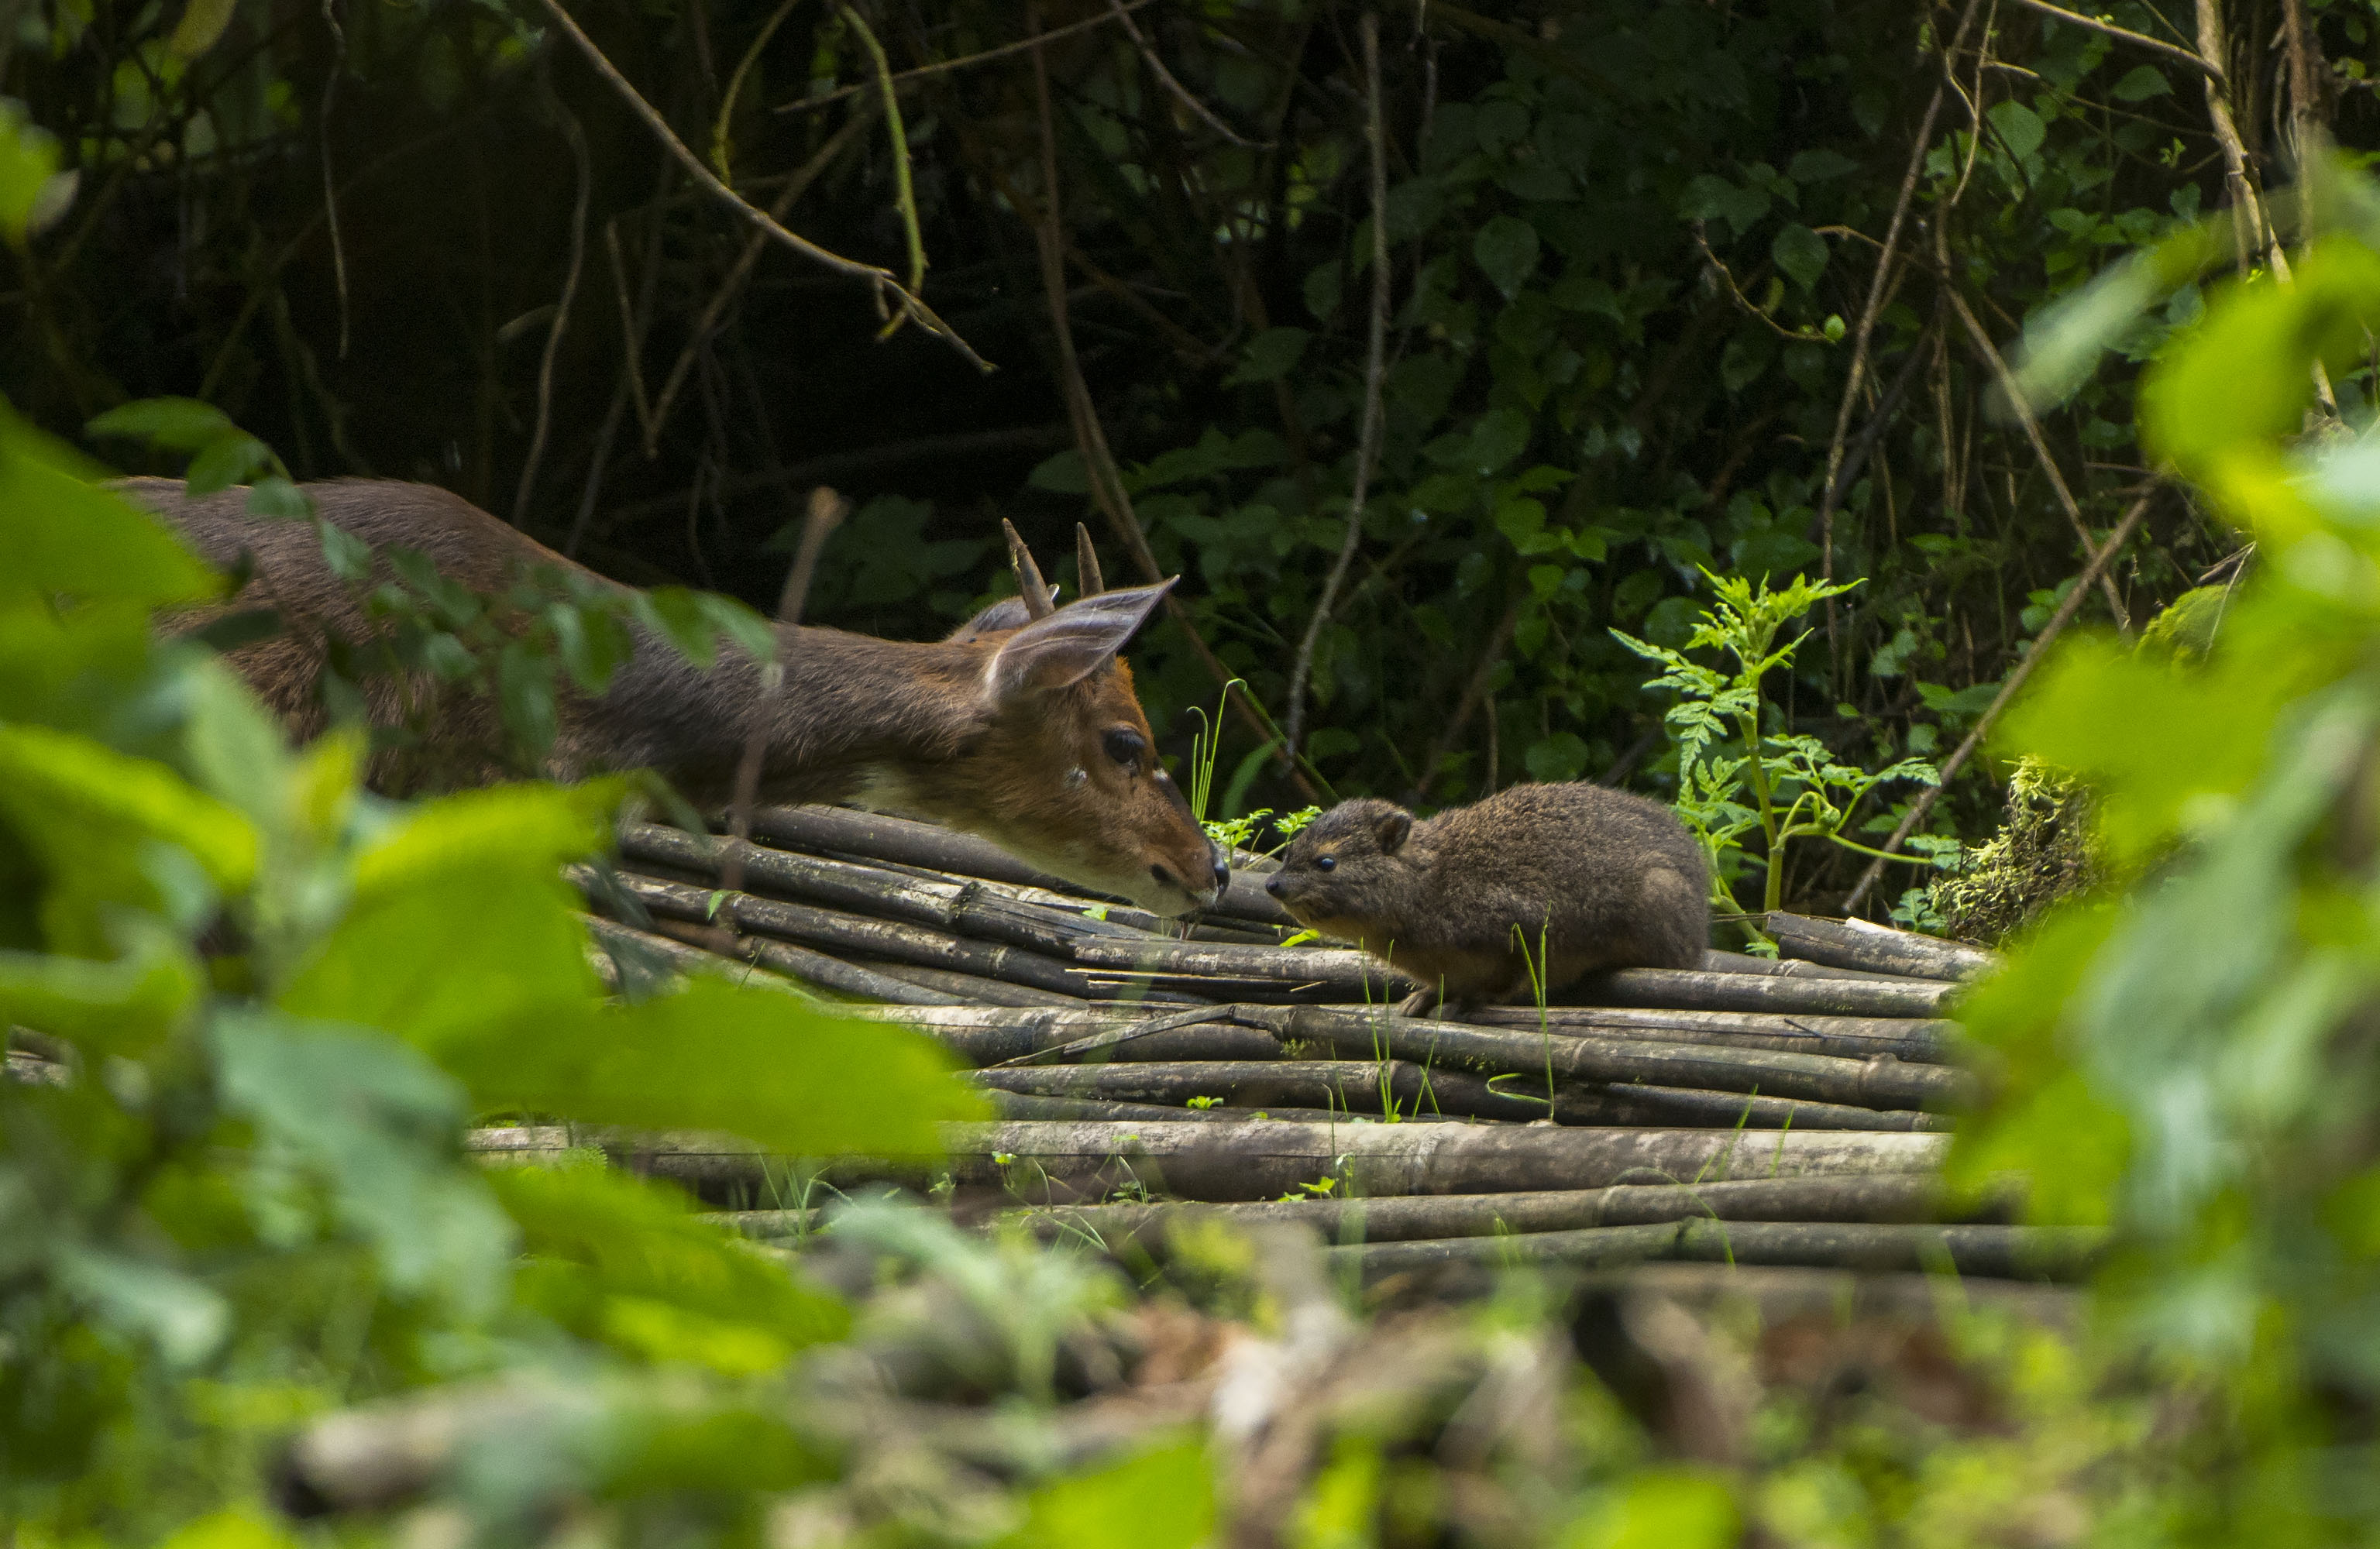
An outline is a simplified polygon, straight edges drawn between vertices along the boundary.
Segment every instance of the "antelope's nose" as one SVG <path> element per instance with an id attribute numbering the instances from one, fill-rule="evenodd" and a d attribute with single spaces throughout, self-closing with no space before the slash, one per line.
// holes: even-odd
<path id="1" fill-rule="evenodd" d="M 1219 895 L 1228 887 L 1231 875 L 1231 869 L 1228 859 L 1219 855 L 1212 867 L 1213 880 Z"/>

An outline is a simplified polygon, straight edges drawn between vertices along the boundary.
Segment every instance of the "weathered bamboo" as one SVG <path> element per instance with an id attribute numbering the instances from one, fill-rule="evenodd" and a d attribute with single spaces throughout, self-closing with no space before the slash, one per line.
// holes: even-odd
<path id="1" fill-rule="evenodd" d="M 1451 1265 L 1562 1265 L 1597 1266 L 1665 1259 L 1882 1271 L 1950 1270 L 1963 1276 L 2005 1279 L 2077 1280 L 2086 1275 L 2106 1240 L 2096 1230 L 1988 1225 L 1870 1224 L 1723 1220 L 1702 1218 L 1660 1225 L 1623 1226 L 1503 1236 L 1479 1236 L 1362 1244 L 1327 1250 L 1330 1257 L 1360 1266 L 1366 1278 Z"/>
<path id="2" fill-rule="evenodd" d="M 1467 1010 L 1460 1019 L 1463 1023 L 1535 1032 L 1543 1024 L 1556 1031 L 1641 1037 L 1866 1059 L 1881 1053 L 1921 1063 L 1948 1062 L 1959 1024 L 1949 1021 L 1650 1009 L 1549 1007 L 1542 1013 L 1533 1007 L 1493 1006 Z"/>
<path id="3" fill-rule="evenodd" d="M 1393 999 L 1419 986 L 1369 953 L 1343 949 L 1211 945 L 1158 941 L 1132 942 L 1100 938 L 1076 940 L 1073 945 L 1074 960 L 1086 967 L 1142 974 L 1189 975 L 1331 986 L 1361 995 L 1367 990 L 1374 999 Z"/>
<path id="4" fill-rule="evenodd" d="M 1420 1096 L 1423 1071 L 1402 1061 L 1314 1060 L 1147 1062 L 1113 1064 L 1031 1066 L 976 1071 L 966 1078 L 978 1085 L 1010 1092 L 1182 1107 L 1194 1097 L 1210 1097 L 1243 1109 L 1284 1106 L 1381 1114 L 1386 1100 L 1410 1104 Z"/>
<path id="5" fill-rule="evenodd" d="M 736 936 L 738 956 L 731 959 L 711 949 L 717 927 L 662 918 L 654 920 L 655 930 L 675 938 L 683 950 L 706 955 L 731 974 L 741 974 L 754 961 L 767 970 L 840 994 L 889 1004 L 918 1007 L 965 1003 L 966 998 L 944 988 L 905 981 L 869 966 L 762 937 Z"/>
<path id="6" fill-rule="evenodd" d="M 1581 1005 L 1894 1017 L 1933 1017 L 1958 986 L 1932 980 L 1879 981 L 1785 977 L 1631 967 L 1591 977 L 1572 987 L 1564 999 Z"/>
<path id="7" fill-rule="evenodd" d="M 1942 1067 L 1909 1064 L 1885 1056 L 1864 1060 L 1761 1049 L 1603 1036 L 1563 1030 L 1538 1035 L 1336 1008 L 1248 1008 L 1243 1018 L 1268 1027 L 1283 1038 L 1321 1042 L 1359 1057 L 1402 1059 L 1427 1065 L 1609 1083 L 1629 1083 L 1759 1095 L 1880 1108 L 1910 1108 L 1957 1103 L 1970 1095 L 1973 1083 L 1965 1072 Z"/>
<path id="8" fill-rule="evenodd" d="M 1555 1112 L 1558 1123 L 1622 1122 L 1653 1127 L 1742 1127 L 1750 1131 L 1802 1129 L 1949 1132 L 1956 1125 L 1949 1116 L 1908 1108 L 1877 1108 L 1790 1098 L 1634 1083 L 1580 1088 L 1598 1103 L 1628 1114 L 1628 1118 L 1590 1119 L 1572 1116 L 1573 1107 L 1585 1112 L 1587 1096 L 1565 1096 Z"/>
<path id="9" fill-rule="evenodd" d="M 1034 1092 L 992 1090 L 987 1093 L 994 1112 L 1004 1120 L 1091 1121 L 1147 1123 L 1245 1121 L 1252 1117 L 1251 1110 L 1224 1107 L 1198 1108 Z"/>
<path id="10" fill-rule="evenodd" d="M 1096 1032 L 1058 1046 L 1041 1049 L 998 1062 L 1002 1066 L 1056 1064 L 1085 1059 L 1125 1043 L 1182 1027 L 1228 1021 L 1229 1008 L 1208 1006 L 1147 1015 L 1130 1023 Z"/>
<path id="11" fill-rule="evenodd" d="M 1253 1120 L 1229 1126 L 1050 1124 L 1014 1123 L 943 1126 L 947 1170 L 958 1182 L 1000 1181 L 1006 1174 L 997 1156 L 1031 1160 L 1038 1175 L 1077 1178 L 1101 1190 L 1137 1181 L 1192 1199 L 1272 1199 L 1329 1177 L 1368 1195 L 1477 1192 L 1599 1186 L 1626 1181 L 1917 1170 L 1938 1164 L 1946 1141 L 1934 1135 L 1820 1131 L 1749 1135 L 1716 1131 L 1642 1131 L 1471 1124 L 1346 1124 L 1316 1135 L 1318 1126 Z M 854 1163 L 849 1172 L 862 1178 L 880 1163 Z"/>
<path id="12" fill-rule="evenodd" d="M 774 844 L 796 850 L 824 850 L 889 860 L 1017 885 L 1077 894 L 1082 889 L 1038 872 L 987 841 L 929 824 L 832 806 L 761 807 L 753 814 L 753 831 Z M 1262 889 L 1261 881 L 1235 873 L 1224 897 L 1210 913 L 1235 915 L 1273 924 L 1293 924 L 1284 910 Z"/>
<path id="13" fill-rule="evenodd" d="M 753 984 L 766 989 L 792 991 L 796 987 L 776 972 L 753 973 L 748 966 L 701 947 L 687 944 L 666 935 L 640 930 L 595 914 L 579 915 L 591 938 L 606 950 L 615 949 L 625 955 L 642 954 L 644 959 L 682 974 L 702 974 Z"/>
<path id="14" fill-rule="evenodd" d="M 626 857 L 713 877 L 730 853 L 739 857 L 747 887 L 808 902 L 1020 947 L 1062 958 L 1068 956 L 1075 938 L 1090 932 L 1093 926 L 1066 911 L 1026 903 L 969 884 L 929 881 L 889 870 L 790 853 L 651 824 L 626 824 L 620 830 L 620 847 Z M 1114 932 L 1123 928 L 1101 923 L 1099 929 Z"/>
<path id="15" fill-rule="evenodd" d="M 982 1006 L 1063 1008 L 1085 1004 L 1082 998 L 948 969 L 933 968 L 871 958 L 856 958 L 854 964 L 937 996 L 934 1000 L 915 1003 Z"/>
<path id="16" fill-rule="evenodd" d="M 822 1176 L 841 1185 L 870 1180 L 1013 1185 L 1028 1179 L 1046 1199 L 1103 1198 L 1117 1188 L 1141 1187 L 1196 1201 L 1276 1199 L 1330 1179 L 1340 1190 L 1372 1197 L 1576 1190 L 1621 1184 L 1922 1172 L 1938 1166 L 1948 1141 L 1939 1135 L 1849 1131 L 1587 1129 L 1486 1123 L 1298 1122 L 1252 1119 L 1234 1123 L 1016 1121 L 943 1125 L 943 1156 L 828 1159 Z M 575 1125 L 473 1133 L 471 1147 L 492 1160 L 545 1162 L 593 1146 L 632 1169 L 676 1180 L 707 1196 L 750 1195 L 786 1175 L 793 1163 L 727 1136 L 679 1131 L 633 1132 Z"/>
<path id="17" fill-rule="evenodd" d="M 1173 1017 L 1194 1010 L 1209 1010 L 1216 1020 L 1152 1030 L 1146 1024 L 1160 1019 L 1148 1008 L 1113 1002 L 1077 1003 L 1081 1010 L 988 1008 L 856 1009 L 852 1014 L 903 1023 L 921 1029 L 973 1065 L 992 1066 L 1028 1059 L 1062 1061 L 1088 1058 L 1104 1060 L 1277 1059 L 1284 1057 L 1280 1042 L 1268 1030 L 1224 1022 L 1230 1007 L 1168 1009 L 1161 1014 Z"/>
<path id="18" fill-rule="evenodd" d="M 770 935 L 828 950 L 967 972 L 1063 994 L 1078 993 L 1087 986 L 1056 960 L 1016 947 L 963 938 L 925 926 L 738 893 L 718 894 L 697 886 L 623 873 L 617 884 L 657 914 L 707 923 L 724 914 L 744 932 Z"/>
<path id="19" fill-rule="evenodd" d="M 1782 956 L 1835 966 L 1944 980 L 1963 980 L 1997 966 L 1998 955 L 1983 949 L 1874 925 L 1856 919 L 1840 921 L 1774 912 L 1766 916 L 1764 928 L 1777 942 Z"/>
<path id="20" fill-rule="evenodd" d="M 1868 1223 L 1937 1221 L 1943 1203 L 1938 1182 L 1925 1173 L 1742 1180 L 1702 1184 L 1623 1185 L 1594 1190 L 1361 1199 L 1327 1198 L 1226 1204 L 1153 1204 L 1065 1206 L 1009 1214 L 1044 1236 L 1087 1235 L 1113 1250 L 1128 1244 L 1160 1252 L 1174 1225 L 1218 1221 L 1239 1228 L 1282 1225 L 1303 1227 L 1341 1242 L 1379 1242 L 1573 1230 L 1699 1218 Z"/>
<path id="21" fill-rule="evenodd" d="M 1711 950 L 1706 952 L 1702 969 L 1714 973 L 1736 973 L 1775 977 L 1872 979 L 1891 981 L 1902 979 L 1909 975 L 1828 965 L 1793 957 L 1767 958 L 1728 950 Z"/>

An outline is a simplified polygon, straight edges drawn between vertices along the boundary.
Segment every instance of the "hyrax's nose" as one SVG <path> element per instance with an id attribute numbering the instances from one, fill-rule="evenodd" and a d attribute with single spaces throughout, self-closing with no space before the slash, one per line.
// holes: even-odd
<path id="1" fill-rule="evenodd" d="M 1265 889 L 1269 894 L 1276 898 L 1282 897 L 1284 875 L 1277 872 L 1265 882 Z"/>

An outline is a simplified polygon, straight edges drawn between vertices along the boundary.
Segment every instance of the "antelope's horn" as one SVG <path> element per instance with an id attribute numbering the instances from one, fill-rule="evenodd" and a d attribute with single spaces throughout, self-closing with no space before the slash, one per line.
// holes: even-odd
<path id="1" fill-rule="evenodd" d="M 1026 545 L 1011 522 L 1003 518 L 1002 524 L 1007 540 L 1012 563 L 1029 617 L 1035 621 L 1049 616 L 1056 610 L 1052 595 Z"/>
<path id="2" fill-rule="evenodd" d="M 1076 527 L 1079 595 L 1085 599 L 1098 595 L 1106 589 L 1091 537 L 1086 525 L 1079 522 Z"/>

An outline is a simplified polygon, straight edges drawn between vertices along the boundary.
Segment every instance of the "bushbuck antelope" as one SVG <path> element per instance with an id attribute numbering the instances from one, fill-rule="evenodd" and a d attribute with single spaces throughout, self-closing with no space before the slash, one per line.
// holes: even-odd
<path id="1" fill-rule="evenodd" d="M 1173 582 L 1102 591 L 1087 535 L 1081 540 L 1086 597 L 1059 608 L 1022 544 L 1012 542 L 1024 596 L 990 607 L 941 642 L 892 642 L 828 628 L 778 626 L 783 684 L 765 707 L 760 666 L 733 647 L 707 672 L 640 630 L 632 655 L 600 697 L 563 690 L 548 774 L 567 781 L 607 769 L 653 768 L 698 805 L 724 805 L 755 717 L 765 722 L 764 802 L 856 801 L 978 833 L 1042 870 L 1173 916 L 1214 902 L 1228 869 L 1157 759 L 1150 730 L 1119 652 Z M 125 490 L 174 523 L 212 563 L 250 573 L 238 604 L 276 610 L 281 630 L 233 651 L 230 660 L 301 738 L 321 732 L 327 719 L 318 691 L 331 640 L 369 641 L 376 625 L 325 563 L 310 524 L 250 518 L 242 488 L 192 500 L 178 480 L 128 480 Z M 454 494 L 433 486 L 358 478 L 307 486 L 320 514 L 376 551 L 397 545 L 423 552 L 442 575 L 480 594 L 500 593 L 538 564 L 612 586 Z M 495 707 L 477 696 L 440 707 L 437 741 L 481 753 L 474 776 L 493 778 L 483 750 L 501 745 Z M 406 685 L 374 680 L 364 685 L 374 722 L 400 721 Z"/>

